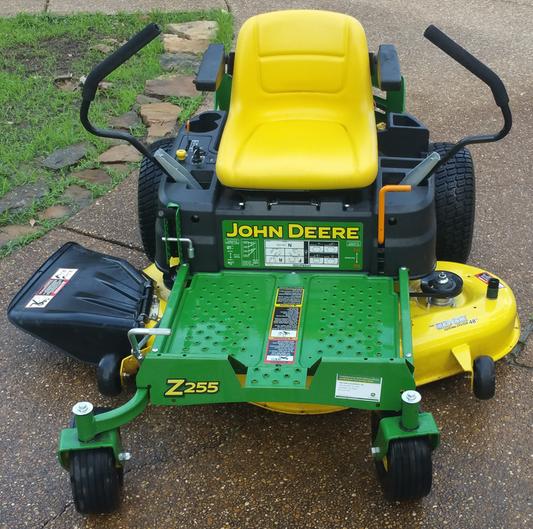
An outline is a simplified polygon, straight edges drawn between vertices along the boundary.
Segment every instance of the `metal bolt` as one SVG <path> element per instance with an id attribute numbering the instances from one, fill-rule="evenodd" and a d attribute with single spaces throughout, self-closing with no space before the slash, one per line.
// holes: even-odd
<path id="1" fill-rule="evenodd" d="M 420 402 L 421 400 L 421 394 L 418 392 L 414 390 L 408 390 L 403 392 L 401 397 L 403 401 L 407 403 L 408 404 L 415 404 Z"/>
<path id="2" fill-rule="evenodd" d="M 421 400 L 421 394 L 414 390 L 407 390 L 402 393 L 401 397 L 402 401 L 401 426 L 407 430 L 416 430 L 419 426 L 419 404 Z"/>
<path id="3" fill-rule="evenodd" d="M 72 413 L 77 416 L 82 416 L 90 414 L 93 410 L 93 406 L 92 403 L 86 401 L 82 401 L 74 405 L 72 409 Z"/>
<path id="4" fill-rule="evenodd" d="M 444 284 L 448 283 L 449 279 L 446 273 L 447 272 L 440 272 L 438 275 L 438 283 L 440 284 Z"/>
<path id="5" fill-rule="evenodd" d="M 130 460 L 131 458 L 132 457 L 130 452 L 120 452 L 118 455 L 118 460 L 122 462 L 125 462 Z"/>

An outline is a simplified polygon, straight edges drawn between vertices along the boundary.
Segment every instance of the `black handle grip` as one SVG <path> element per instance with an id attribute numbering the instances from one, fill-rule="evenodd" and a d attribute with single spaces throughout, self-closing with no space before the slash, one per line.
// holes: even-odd
<path id="1" fill-rule="evenodd" d="M 99 83 L 108 75 L 141 49 L 148 44 L 161 33 L 160 27 L 156 23 L 151 23 L 135 35 L 122 46 L 106 58 L 93 69 L 87 77 L 83 89 L 83 99 L 89 102 L 93 100 Z"/>
<path id="2" fill-rule="evenodd" d="M 509 98 L 505 86 L 497 74 L 449 37 L 434 25 L 430 25 L 424 32 L 425 37 L 444 52 L 484 82 L 491 88 L 496 104 L 500 107 L 508 106 Z"/>

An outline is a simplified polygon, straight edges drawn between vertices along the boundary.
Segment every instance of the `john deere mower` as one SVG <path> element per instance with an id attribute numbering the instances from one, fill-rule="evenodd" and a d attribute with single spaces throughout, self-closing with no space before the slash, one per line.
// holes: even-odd
<path id="1" fill-rule="evenodd" d="M 467 144 L 496 142 L 512 129 L 506 88 L 496 74 L 434 26 L 428 26 L 424 36 L 489 86 L 504 119 L 498 133 L 466 137 L 454 144 L 429 142 L 429 129 L 405 110 L 405 85 L 394 45 L 384 44 L 369 54 L 363 28 L 357 20 L 343 14 L 317 11 L 283 11 L 254 16 L 243 25 L 234 52 L 226 54 L 222 45 L 209 45 L 195 79 L 198 91 L 216 91 L 215 109 L 190 119 L 174 137 L 146 146 L 127 133 L 93 127 L 88 116 L 99 82 L 161 33 L 158 25 L 149 25 L 101 63 L 86 77 L 80 121 L 94 135 L 127 140 L 143 154 L 138 187 L 139 224 L 144 250 L 153 265 L 141 272 L 125 261 L 68 243 L 48 259 L 14 298 L 9 308 L 10 321 L 83 361 L 97 364 L 97 385 L 105 395 L 117 395 L 126 384 L 134 384 L 136 393 L 125 403 L 113 410 L 97 409 L 89 401 L 75 404 L 70 426 L 61 432 L 58 454 L 61 465 L 69 472 L 75 506 L 81 513 L 110 512 L 119 506 L 124 464 L 131 457 L 123 447 L 119 430 L 151 405 L 178 406 L 247 402 L 285 413 L 323 413 L 351 408 L 371 411 L 372 439 L 371 450 L 386 497 L 395 500 L 419 499 L 431 492 L 433 452 L 439 443 L 439 430 L 430 412 L 421 412 L 418 386 L 465 372 L 476 397 L 489 400 L 495 393 L 495 362 L 511 351 L 520 334 L 512 289 L 492 273 L 467 264 L 474 227 L 474 168 Z"/>

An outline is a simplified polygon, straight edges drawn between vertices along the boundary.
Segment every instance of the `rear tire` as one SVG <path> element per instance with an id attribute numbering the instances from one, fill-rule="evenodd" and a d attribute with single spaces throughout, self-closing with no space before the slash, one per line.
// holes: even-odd
<path id="1" fill-rule="evenodd" d="M 475 214 L 475 181 L 473 160 L 469 150 L 464 147 L 435 172 L 435 199 L 437 226 L 436 256 L 438 260 L 466 263 L 470 253 L 472 243 Z M 435 143 L 430 145 L 430 151 L 439 153 L 443 157 L 453 145 L 449 143 Z"/>
<path id="2" fill-rule="evenodd" d="M 111 449 L 104 448 L 100 449 L 77 450 L 70 453 L 70 479 L 73 499 L 76 510 L 83 514 L 90 514 L 109 513 L 117 510 L 120 504 L 123 475 L 123 469 L 116 467 L 114 455 Z"/>
<path id="3" fill-rule="evenodd" d="M 377 470 L 386 498 L 393 501 L 417 500 L 429 494 L 432 484 L 432 469 L 431 448 L 428 439 L 423 437 L 395 439 L 389 443 L 389 449 L 385 461 L 376 461 Z"/>
<path id="4" fill-rule="evenodd" d="M 151 262 L 154 262 L 156 249 L 155 240 L 155 229 L 157 214 L 159 207 L 158 195 L 159 185 L 164 174 L 160 167 L 147 158 L 143 157 L 140 168 L 138 184 L 138 214 L 140 234 L 144 250 L 146 255 Z M 157 149 L 161 148 L 169 153 L 176 139 L 172 138 L 165 138 L 152 143 L 149 148 L 150 152 L 154 153 Z"/>

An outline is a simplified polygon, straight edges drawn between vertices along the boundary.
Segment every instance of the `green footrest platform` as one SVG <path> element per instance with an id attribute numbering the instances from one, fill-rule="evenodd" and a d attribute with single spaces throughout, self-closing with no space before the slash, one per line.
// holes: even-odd
<path id="1" fill-rule="evenodd" d="M 185 289 L 178 307 L 169 309 L 175 314 L 170 324 L 172 333 L 161 353 L 179 355 L 183 358 L 209 359 L 216 357 L 229 357 L 246 377 L 246 387 L 278 387 L 305 388 L 308 371 L 321 359 L 393 358 L 398 356 L 399 349 L 398 328 L 398 301 L 391 278 L 379 278 L 353 274 L 309 274 L 238 272 L 222 272 L 217 274 L 195 274 L 189 287 Z"/>

